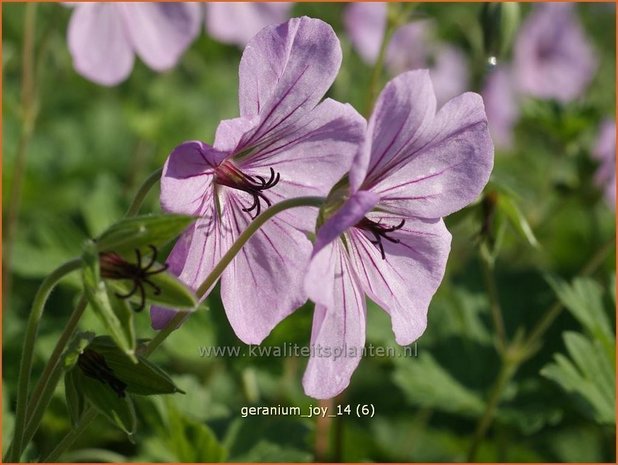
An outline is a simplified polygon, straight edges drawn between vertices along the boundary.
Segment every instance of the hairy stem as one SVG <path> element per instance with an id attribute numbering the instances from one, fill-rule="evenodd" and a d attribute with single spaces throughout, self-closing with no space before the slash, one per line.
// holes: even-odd
<path id="1" fill-rule="evenodd" d="M 44 280 L 36 293 L 28 320 L 25 333 L 18 379 L 17 402 L 13 446 L 7 461 L 15 462 L 21 457 L 26 420 L 26 413 L 29 385 L 36 339 L 40 322 L 46 301 L 54 288 L 63 277 L 80 268 L 82 263 L 82 259 L 74 259 L 62 265 L 54 271 Z"/>

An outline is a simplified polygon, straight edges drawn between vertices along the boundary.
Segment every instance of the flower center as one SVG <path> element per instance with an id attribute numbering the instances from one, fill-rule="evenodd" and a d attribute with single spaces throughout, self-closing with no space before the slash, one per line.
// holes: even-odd
<path id="1" fill-rule="evenodd" d="M 90 349 L 85 349 L 82 354 L 79 355 L 77 364 L 85 375 L 98 380 L 104 384 L 106 384 L 121 398 L 125 398 L 125 390 L 128 385 L 115 376 L 113 371 L 108 365 L 103 355 Z"/>
<path id="2" fill-rule="evenodd" d="M 401 222 L 394 226 L 388 226 L 384 225 L 379 222 L 375 222 L 365 217 L 355 226 L 358 228 L 369 232 L 374 236 L 374 240 L 370 240 L 370 242 L 380 249 L 382 259 L 385 259 L 385 254 L 382 242 L 383 239 L 393 243 L 399 243 L 400 240 L 388 236 L 388 234 L 400 229 L 405 225 L 405 220 L 401 220 Z"/>
<path id="3" fill-rule="evenodd" d="M 215 183 L 245 192 L 252 196 L 252 202 L 250 206 L 241 210 L 247 212 L 254 220 L 260 213 L 262 208 L 261 204 L 262 200 L 269 208 L 272 202 L 265 196 L 263 192 L 277 185 L 280 179 L 280 174 L 275 172 L 271 167 L 268 180 L 264 177 L 256 175 L 252 176 L 246 174 L 241 171 L 231 162 L 226 160 L 215 169 Z M 256 211 L 254 215 L 250 212 Z"/>
<path id="4" fill-rule="evenodd" d="M 166 264 L 159 268 L 153 269 L 157 256 L 157 248 L 151 244 L 152 256 L 147 264 L 142 263 L 142 256 L 139 249 L 135 249 L 137 262 L 135 264 L 127 262 L 123 257 L 113 252 L 107 252 L 101 253 L 99 258 L 101 274 L 103 278 L 111 280 L 129 280 L 133 281 L 133 286 L 130 291 L 125 294 L 116 293 L 116 296 L 123 299 L 127 299 L 131 297 L 139 291 L 141 300 L 137 312 L 141 311 L 145 306 L 146 295 L 144 283 L 149 285 L 154 291 L 155 296 L 161 294 L 161 289 L 149 279 L 150 277 L 167 270 L 168 265 Z"/>

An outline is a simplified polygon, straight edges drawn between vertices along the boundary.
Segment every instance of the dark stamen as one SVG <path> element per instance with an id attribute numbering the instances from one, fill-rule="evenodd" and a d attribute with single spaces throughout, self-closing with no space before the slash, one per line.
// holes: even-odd
<path id="1" fill-rule="evenodd" d="M 382 259 L 386 259 L 384 248 L 382 243 L 382 239 L 385 239 L 392 243 L 400 243 L 400 240 L 388 236 L 388 234 L 400 229 L 405 225 L 405 220 L 401 220 L 401 222 L 394 226 L 385 226 L 379 222 L 375 222 L 365 217 L 355 226 L 358 228 L 370 232 L 374 238 L 372 241 L 370 238 L 370 242 L 376 246 L 380 251 Z"/>
<path id="2" fill-rule="evenodd" d="M 215 182 L 222 185 L 245 192 L 252 196 L 252 201 L 251 205 L 242 209 L 242 211 L 249 213 L 252 219 L 256 218 L 262 211 L 262 201 L 269 207 L 272 205 L 270 200 L 263 194 L 263 191 L 270 189 L 277 185 L 280 180 L 280 174 L 269 167 L 270 175 L 267 181 L 265 177 L 258 175 L 253 176 L 245 174 L 228 160 L 217 167 L 216 173 Z M 254 215 L 250 212 L 256 211 Z"/>
<path id="3" fill-rule="evenodd" d="M 146 294 L 144 287 L 144 283 L 148 284 L 154 291 L 154 295 L 160 295 L 161 289 L 149 279 L 149 277 L 167 270 L 168 266 L 166 263 L 157 269 L 152 269 L 156 262 L 158 252 L 154 245 L 148 245 L 152 251 L 152 255 L 149 261 L 146 265 L 142 264 L 143 258 L 139 249 L 135 249 L 137 263 L 133 264 L 128 262 L 118 254 L 111 252 L 102 253 L 100 257 L 101 275 L 104 278 L 114 280 L 133 280 L 133 287 L 126 294 L 119 293 L 114 294 L 121 299 L 129 299 L 139 291 L 140 299 L 140 303 L 136 310 L 138 313 L 145 308 Z"/>
<path id="4" fill-rule="evenodd" d="M 77 364 L 78 366 L 86 376 L 96 379 L 104 384 L 107 384 L 120 398 L 124 398 L 127 384 L 122 381 L 115 376 L 112 369 L 108 365 L 103 355 L 90 349 L 85 349 L 83 353 L 79 355 Z"/>

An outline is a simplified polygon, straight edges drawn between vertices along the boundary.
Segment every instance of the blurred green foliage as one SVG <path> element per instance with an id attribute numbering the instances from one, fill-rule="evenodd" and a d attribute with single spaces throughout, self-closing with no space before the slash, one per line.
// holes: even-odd
<path id="1" fill-rule="evenodd" d="M 615 461 L 615 372 L 614 259 L 609 255 L 590 279 L 575 278 L 582 268 L 615 234 L 614 211 L 605 203 L 593 181 L 596 164 L 590 155 L 601 119 L 615 115 L 615 11 L 610 4 L 581 4 L 577 10 L 598 55 L 600 67 L 584 98 L 563 107 L 553 102 L 525 100 L 512 150 L 497 153 L 491 188 L 499 195 L 502 218 L 491 224 L 501 235 L 491 251 L 508 337 L 520 328 L 530 329 L 552 302 L 559 298 L 568 308 L 554 323 L 534 357 L 527 361 L 507 386 L 492 428 L 479 446 L 479 461 Z M 38 6 L 35 48 L 37 53 L 38 118 L 29 150 L 12 267 L 13 287 L 10 304 L 3 309 L 3 443 L 6 448 L 12 426 L 18 361 L 25 321 L 33 293 L 43 277 L 62 262 L 79 254 L 85 239 L 95 237 L 122 215 L 140 183 L 163 163 L 170 150 L 185 139 L 212 140 L 218 121 L 237 116 L 237 73 L 240 51 L 201 34 L 174 71 L 156 75 L 138 61 L 129 80 L 115 88 L 103 88 L 85 80 L 74 72 L 64 37 L 71 10 L 55 4 Z M 446 219 L 454 241 L 446 277 L 431 305 L 427 333 L 417 342 L 418 357 L 364 358 L 346 392 L 334 403 L 375 405 L 374 418 L 339 417 L 333 422 L 331 458 L 343 461 L 463 461 L 499 367 L 479 255 L 479 235 L 486 220 L 480 203 Z M 246 349 L 230 329 L 216 291 L 205 304 L 151 359 L 165 368 L 185 395 L 139 398 L 136 403 L 138 427 L 132 443 L 102 417 L 79 440 L 64 460 L 99 461 L 312 461 L 315 457 L 316 420 L 296 417 L 240 417 L 242 406 L 299 406 L 304 411 L 318 402 L 303 395 L 301 382 L 305 358 L 200 357 L 199 346 L 231 345 Z M 3 14 L 3 213 L 7 208 L 21 122 L 20 93 L 24 4 L 3 4 Z M 353 51 L 342 29 L 343 4 L 296 4 L 293 12 L 326 19 L 340 35 L 345 56 L 341 72 L 329 96 L 365 109 L 371 71 Z M 435 19 L 441 39 L 458 44 L 469 55 L 471 67 L 481 62 L 479 4 L 430 4 L 419 4 L 414 15 Z M 67 279 L 49 301 L 35 355 L 35 376 L 39 374 L 75 302 L 80 279 Z M 61 385 L 26 456 L 31 459 L 50 451 L 71 426 Z M 268 346 L 309 343 L 312 311 L 308 304 L 284 321 L 264 343 Z M 372 303 L 368 307 L 368 344 L 396 347 L 387 316 Z M 79 327 L 102 335 L 105 330 L 89 308 Z M 145 311 L 134 318 L 138 337 L 153 336 Z M 156 192 L 143 207 L 146 212 L 159 212 Z M 563 281 L 545 279 L 546 274 L 562 277 Z M 521 6 L 524 19 L 530 7 Z"/>

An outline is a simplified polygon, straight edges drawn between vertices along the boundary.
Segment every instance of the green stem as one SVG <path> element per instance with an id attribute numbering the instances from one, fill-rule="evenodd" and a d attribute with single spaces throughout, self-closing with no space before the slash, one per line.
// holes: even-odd
<path id="1" fill-rule="evenodd" d="M 74 443 L 85 431 L 96 418 L 98 413 L 94 407 L 90 406 L 84 413 L 77 427 L 69 431 L 52 451 L 45 458 L 40 461 L 43 463 L 49 463 L 57 461 L 64 451 Z"/>
<path id="2" fill-rule="evenodd" d="M 11 453 L 8 457 L 8 461 L 15 462 L 19 460 L 22 450 L 24 431 L 26 424 L 26 413 L 29 384 L 35 347 L 34 347 L 40 320 L 42 316 L 45 304 L 51 292 L 60 280 L 68 274 L 80 268 L 82 264 L 81 257 L 65 263 L 51 273 L 42 283 L 35 296 L 30 314 L 28 319 L 22 352 L 18 382 L 17 400 L 16 411 L 13 447 Z"/>
<path id="3" fill-rule="evenodd" d="M 489 299 L 490 309 L 493 323 L 497 336 L 498 352 L 503 355 L 508 343 L 505 330 L 497 285 L 495 279 L 493 264 L 481 254 L 481 261 L 484 279 Z"/>
<path id="4" fill-rule="evenodd" d="M 378 90 L 386 56 L 386 52 L 392 36 L 396 28 L 399 24 L 401 20 L 400 15 L 394 14 L 390 14 L 393 7 L 390 3 L 388 6 L 387 21 L 386 29 L 382 41 L 376 61 L 373 68 L 371 78 L 369 90 L 369 96 L 366 108 L 365 114 L 368 118 L 372 111 L 374 103 L 378 94 Z"/>
<path id="5" fill-rule="evenodd" d="M 502 395 L 503 391 L 506 387 L 517 369 L 517 363 L 510 362 L 506 362 L 502 364 L 500 371 L 492 389 L 483 414 L 477 425 L 468 453 L 466 462 L 474 462 L 478 448 L 488 429 L 492 422 L 496 410 Z"/>
<path id="6" fill-rule="evenodd" d="M 152 187 L 160 180 L 162 173 L 163 168 L 160 168 L 155 171 L 149 175 L 149 176 L 140 187 L 131 204 L 124 217 L 129 217 L 137 215 L 147 195 Z"/>
<path id="7" fill-rule="evenodd" d="M 521 365 L 535 352 L 542 337 L 562 311 L 563 305 L 558 299 L 544 312 L 543 316 L 531 331 L 528 337 L 523 342 L 515 341 L 504 351 L 501 368 L 493 387 L 484 412 L 477 425 L 470 447 L 467 459 L 468 463 L 474 461 L 478 447 L 485 436 L 494 419 L 495 412 L 502 397 L 504 390 L 516 373 Z M 613 237 L 602 246 L 583 268 L 579 274 L 583 276 L 591 275 L 600 267 L 607 257 L 608 253 L 615 247 L 615 241 Z"/>
<path id="8" fill-rule="evenodd" d="M 254 233 L 258 231 L 261 226 L 274 216 L 288 209 L 302 207 L 320 207 L 326 199 L 319 197 L 300 197 L 280 202 L 269 208 L 253 220 L 238 238 L 201 285 L 196 292 L 197 298 L 202 299 L 216 282 L 225 269 Z M 70 446 L 97 416 L 96 412 L 92 407 L 88 409 L 78 427 L 68 432 L 58 445 L 42 462 L 49 462 L 55 460 Z M 140 355 L 148 357 L 191 313 L 179 312 L 170 321 L 148 344 Z"/>
<path id="9" fill-rule="evenodd" d="M 26 166 L 27 152 L 33 132 L 36 118 L 35 65 L 35 57 L 34 48 L 36 25 L 36 13 L 37 3 L 28 3 L 26 6 L 24 22 L 24 40 L 22 54 L 21 100 L 22 124 L 18 142 L 13 171 L 6 222 L 3 259 L 3 282 L 2 289 L 4 310 L 9 308 L 9 299 L 12 282 L 12 267 L 13 245 L 17 227 L 17 221 L 21 203 L 21 195 Z"/>
<path id="10" fill-rule="evenodd" d="M 27 415 L 27 425 L 24 437 L 24 444 L 26 445 L 31 441 L 39 426 L 44 413 L 52 398 L 56 387 L 63 372 L 63 367 L 61 363 L 63 353 L 66 346 L 74 334 L 80 320 L 87 306 L 87 301 L 83 295 L 70 317 L 39 380 L 35 388 L 28 404 Z"/>

